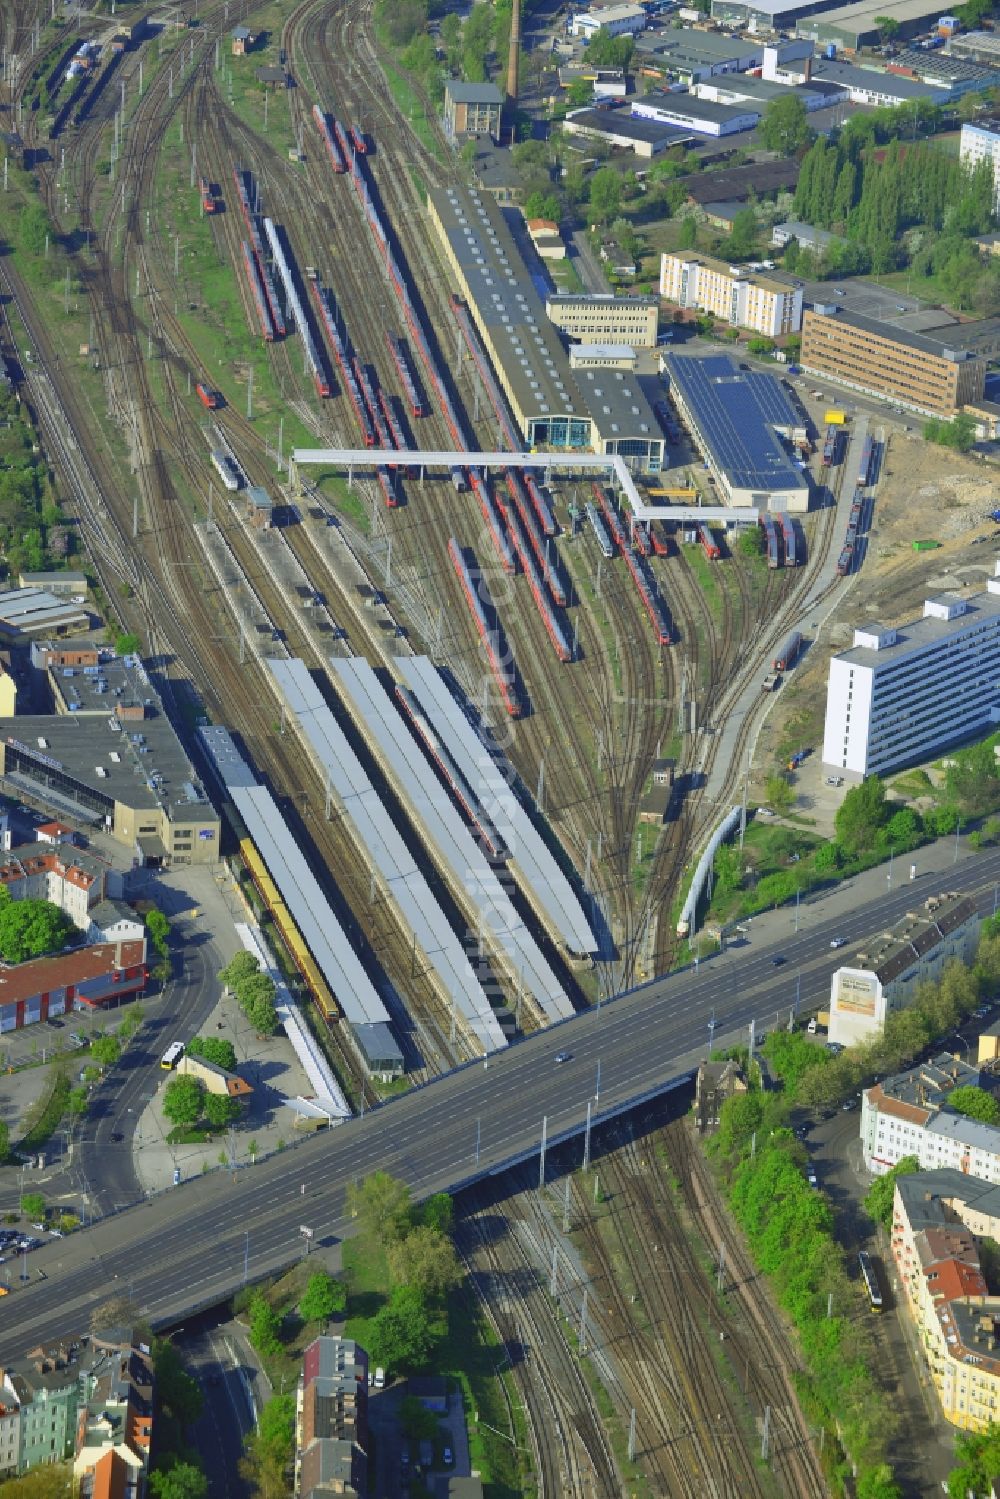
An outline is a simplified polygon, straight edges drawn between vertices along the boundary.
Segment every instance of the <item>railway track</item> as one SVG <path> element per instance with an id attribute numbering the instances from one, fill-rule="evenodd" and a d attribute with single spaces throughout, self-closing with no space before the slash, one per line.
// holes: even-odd
<path id="1" fill-rule="evenodd" d="M 459 1245 L 481 1299 L 488 1306 L 523 1397 L 533 1440 L 540 1499 L 618 1499 L 624 1490 L 592 1391 L 582 1369 L 580 1356 L 567 1339 L 567 1324 L 549 1293 L 544 1275 L 521 1235 L 525 1225 L 512 1199 L 477 1205 L 459 1224 Z"/>

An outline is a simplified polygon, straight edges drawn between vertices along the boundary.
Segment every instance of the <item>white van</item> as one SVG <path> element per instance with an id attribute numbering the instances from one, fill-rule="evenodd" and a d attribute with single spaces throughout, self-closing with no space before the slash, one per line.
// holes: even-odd
<path id="1" fill-rule="evenodd" d="M 812 1017 L 808 1022 L 807 1029 L 808 1034 L 813 1035 L 817 1034 L 818 1024 L 816 1018 Z"/>
<path id="2" fill-rule="evenodd" d="M 374 1387 L 377 1391 L 383 1389 L 385 1384 L 385 1374 L 382 1366 L 378 1366 L 375 1371 L 374 1378 Z"/>

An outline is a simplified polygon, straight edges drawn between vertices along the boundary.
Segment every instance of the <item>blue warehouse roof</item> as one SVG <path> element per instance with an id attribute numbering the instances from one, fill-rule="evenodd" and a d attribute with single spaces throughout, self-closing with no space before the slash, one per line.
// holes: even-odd
<path id="1" fill-rule="evenodd" d="M 801 425 L 801 418 L 778 380 L 766 373 L 742 369 L 730 355 L 688 356 L 670 354 L 664 361 L 671 381 L 694 416 L 719 468 L 725 472 L 734 487 L 762 491 L 802 487 L 802 475 L 789 458 L 776 433 L 790 432 Z"/>

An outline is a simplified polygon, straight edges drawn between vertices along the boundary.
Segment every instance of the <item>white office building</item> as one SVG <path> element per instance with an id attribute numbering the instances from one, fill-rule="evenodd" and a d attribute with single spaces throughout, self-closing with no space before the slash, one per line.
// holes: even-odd
<path id="1" fill-rule="evenodd" d="M 1000 1129 L 947 1109 L 948 1096 L 955 1087 L 970 1085 L 992 1089 L 996 1079 L 944 1053 L 932 1061 L 863 1092 L 860 1131 L 864 1164 L 873 1175 L 883 1175 L 905 1156 L 916 1155 L 922 1170 L 951 1168 L 994 1184 L 1000 1183 Z"/>
<path id="2" fill-rule="evenodd" d="M 991 120 L 978 123 L 967 123 L 962 125 L 960 141 L 960 160 L 972 169 L 983 160 L 991 161 L 998 203 L 1000 203 L 1000 121 Z"/>
<path id="3" fill-rule="evenodd" d="M 830 659 L 823 753 L 823 765 L 860 779 L 871 773 L 885 774 L 929 758 L 945 747 L 988 730 L 1000 720 L 1000 579 L 991 579 L 986 591 L 964 598 L 946 594 L 926 601 L 922 618 L 894 629 L 872 624 L 855 630 L 853 647 Z"/>

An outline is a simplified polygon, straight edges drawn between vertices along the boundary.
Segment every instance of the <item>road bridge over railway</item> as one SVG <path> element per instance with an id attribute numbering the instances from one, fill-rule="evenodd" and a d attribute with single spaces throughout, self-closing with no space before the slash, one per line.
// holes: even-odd
<path id="1" fill-rule="evenodd" d="M 458 1188 L 540 1152 L 543 1134 L 549 1147 L 583 1135 L 589 1117 L 595 1125 L 657 1097 L 684 1080 L 711 1044 L 745 1035 L 751 1018 L 762 1028 L 784 1023 L 795 1003 L 815 1007 L 829 994 L 830 974 L 842 957 L 828 945 L 835 934 L 852 942 L 895 921 L 919 900 L 942 889 L 976 890 L 984 915 L 993 910 L 1000 876 L 1000 850 L 952 860 L 950 841 L 916 854 L 922 873 L 936 867 L 938 874 L 893 889 L 884 870 L 874 870 L 795 913 L 782 911 L 774 919 L 782 941 L 739 947 L 697 969 L 662 977 L 483 1061 L 474 1062 L 337 1129 L 243 1170 L 208 1174 L 33 1253 L 28 1285 L 12 1277 L 12 1294 L 0 1303 L 0 1356 L 13 1357 L 44 1341 L 87 1329 L 91 1312 L 111 1295 L 132 1293 L 138 1309 L 157 1325 L 168 1325 L 293 1262 L 306 1251 L 302 1228 L 311 1230 L 313 1251 L 352 1231 L 345 1207 L 345 1187 L 376 1167 L 405 1179 L 415 1197 Z M 561 1066 L 554 1061 L 560 1050 L 570 1054 Z"/>
<path id="2" fill-rule="evenodd" d="M 618 455 L 569 452 L 534 453 L 494 451 L 431 451 L 370 448 L 293 449 L 292 464 L 304 467 L 320 466 L 347 474 L 350 483 L 356 471 L 374 473 L 378 467 L 415 467 L 420 477 L 440 471 L 445 478 L 456 469 L 478 468 L 488 475 L 508 468 L 543 472 L 543 482 L 548 483 L 550 474 L 582 474 L 596 478 L 602 475 L 619 487 L 636 520 L 645 521 L 660 519 L 684 522 L 714 522 L 731 526 L 757 525 L 760 511 L 752 507 L 668 505 L 651 504 L 643 499 L 625 459 Z M 672 477 L 669 471 L 656 474 L 657 487 L 668 485 Z"/>

